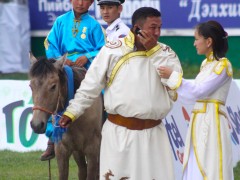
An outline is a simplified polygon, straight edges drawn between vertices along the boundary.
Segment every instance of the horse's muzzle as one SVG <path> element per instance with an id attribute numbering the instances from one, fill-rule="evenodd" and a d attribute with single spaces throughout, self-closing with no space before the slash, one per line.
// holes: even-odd
<path id="1" fill-rule="evenodd" d="M 31 120 L 30 124 L 32 129 L 33 129 L 34 132 L 38 134 L 42 134 L 45 133 L 46 127 L 45 123 L 44 122 L 36 123 L 32 120 Z"/>

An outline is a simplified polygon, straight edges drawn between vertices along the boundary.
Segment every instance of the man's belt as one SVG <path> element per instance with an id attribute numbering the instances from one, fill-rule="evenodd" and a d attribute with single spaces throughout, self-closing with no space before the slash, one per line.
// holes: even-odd
<path id="1" fill-rule="evenodd" d="M 140 119 L 132 117 L 125 117 L 118 114 L 108 114 L 108 120 L 113 123 L 120 126 L 126 127 L 127 129 L 134 130 L 140 130 L 152 128 L 158 125 L 163 121 L 161 120 L 144 119 Z"/>

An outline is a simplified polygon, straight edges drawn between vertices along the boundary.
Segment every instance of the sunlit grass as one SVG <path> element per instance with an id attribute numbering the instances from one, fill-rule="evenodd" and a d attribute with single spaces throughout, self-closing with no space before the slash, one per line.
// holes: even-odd
<path id="1" fill-rule="evenodd" d="M 8 151 L 4 150 L 6 151 L 0 151 L 0 179 L 3 180 L 40 180 L 49 179 L 49 174 L 48 161 L 40 161 L 39 158 L 42 152 L 42 151 L 29 152 L 25 153 L 16 152 Z M 70 160 L 70 166 L 69 179 L 71 180 L 78 179 L 77 174 L 77 166 L 72 157 Z M 53 180 L 57 180 L 58 178 L 58 171 L 57 166 L 56 159 L 52 159 L 54 160 L 51 160 L 51 179 Z M 235 180 L 240 180 L 240 161 L 237 166 L 237 167 L 234 168 L 234 172 Z"/>
<path id="2" fill-rule="evenodd" d="M 40 156 L 42 153 L 42 151 L 29 152 L 25 153 L 16 152 L 8 151 L 0 151 L 0 179 L 3 180 L 37 180 L 41 179 L 42 180 L 46 179 L 47 180 L 49 179 L 49 170 L 48 161 L 40 161 Z M 78 179 L 77 174 L 77 166 L 74 160 L 71 157 L 70 162 L 70 166 L 69 179 Z M 57 180 L 58 178 L 58 171 L 56 159 L 54 158 L 51 162 L 51 179 L 53 180 Z"/>

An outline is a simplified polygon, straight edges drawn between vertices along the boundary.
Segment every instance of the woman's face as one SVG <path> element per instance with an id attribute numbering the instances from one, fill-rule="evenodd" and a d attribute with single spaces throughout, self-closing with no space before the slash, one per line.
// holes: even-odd
<path id="1" fill-rule="evenodd" d="M 203 36 L 199 34 L 197 30 L 196 29 L 194 34 L 195 38 L 194 45 L 197 51 L 197 54 L 201 55 L 205 55 L 207 56 L 211 51 L 212 53 L 212 47 L 211 38 L 207 38 L 207 39 L 203 37 Z"/>

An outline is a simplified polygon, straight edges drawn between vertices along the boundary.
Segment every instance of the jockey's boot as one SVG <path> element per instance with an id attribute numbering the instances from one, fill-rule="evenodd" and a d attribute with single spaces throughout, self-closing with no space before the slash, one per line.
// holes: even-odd
<path id="1" fill-rule="evenodd" d="M 54 146 L 54 142 L 52 142 L 49 138 L 46 151 L 41 155 L 40 160 L 43 161 L 49 160 L 54 158 L 55 156 Z"/>

